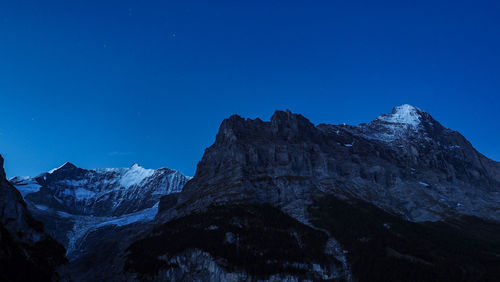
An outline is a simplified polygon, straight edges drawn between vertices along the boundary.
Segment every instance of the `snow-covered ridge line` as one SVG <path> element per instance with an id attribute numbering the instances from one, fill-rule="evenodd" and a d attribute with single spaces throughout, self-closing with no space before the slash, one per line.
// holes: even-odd
<path id="1" fill-rule="evenodd" d="M 68 162 L 57 168 L 33 178 L 25 177 L 12 178 L 12 182 L 21 192 L 24 198 L 36 204 L 45 205 L 49 207 L 55 207 L 64 212 L 77 215 L 114 216 L 135 212 L 147 208 L 151 208 L 162 196 L 181 191 L 185 183 L 191 179 L 178 171 L 169 168 L 147 169 L 137 164 L 127 168 L 113 168 L 81 169 Z"/>
<path id="2" fill-rule="evenodd" d="M 49 170 L 47 173 L 51 174 L 58 170 L 59 170 L 65 167 L 72 166 L 70 167 L 75 166 L 69 162 L 65 162 L 64 164 L 56 168 Z"/>
<path id="3" fill-rule="evenodd" d="M 157 171 L 162 170 L 166 170 L 171 173 L 183 174 L 176 170 L 164 167 L 161 167 L 157 169 L 147 169 L 143 167 L 136 163 L 129 167 L 109 168 L 104 168 L 82 169 L 88 171 L 92 171 L 98 173 L 114 172 L 122 175 L 120 181 L 121 186 L 125 188 L 140 184 L 144 180 L 152 176 Z M 62 165 L 47 172 L 48 174 L 52 174 L 62 169 L 78 168 L 69 162 L 67 162 Z M 193 177 L 185 176 L 189 179 Z M 29 179 L 29 177 L 25 177 L 25 179 Z"/>
<path id="4" fill-rule="evenodd" d="M 157 214 L 160 198 L 168 194 L 180 192 L 187 181 L 191 179 L 178 171 L 167 168 L 147 169 L 135 164 L 127 168 L 113 168 L 81 169 L 68 162 L 59 167 L 35 177 L 17 177 L 11 178 L 11 182 L 21 193 L 29 208 L 47 226 L 50 233 L 67 248 L 68 254 L 73 259 L 80 254 L 78 248 L 86 239 L 86 235 L 96 229 L 111 225 L 122 226 L 134 223 L 152 221 Z"/>
<path id="5" fill-rule="evenodd" d="M 414 127 L 418 126 L 421 122 L 421 118 L 420 114 L 421 110 L 416 107 L 412 106 L 408 104 L 405 104 L 394 108 L 392 114 L 385 114 L 381 115 L 376 119 L 390 123 L 399 124 L 405 124 Z"/>

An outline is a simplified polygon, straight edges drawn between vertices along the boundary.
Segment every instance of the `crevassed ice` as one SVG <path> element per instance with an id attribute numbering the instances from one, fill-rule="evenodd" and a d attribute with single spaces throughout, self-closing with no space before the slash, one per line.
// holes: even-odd
<path id="1" fill-rule="evenodd" d="M 158 203 L 159 205 L 158 201 L 153 207 L 146 209 L 142 210 L 138 212 L 127 214 L 98 224 L 97 227 L 101 227 L 107 225 L 113 225 L 122 226 L 137 222 L 139 222 L 150 221 L 154 219 L 158 211 Z"/>
<path id="2" fill-rule="evenodd" d="M 39 191 L 41 187 L 36 181 L 32 180 L 28 180 L 18 184 L 17 183 L 16 187 L 21 194 L 23 198 L 28 194 L 34 193 Z"/>

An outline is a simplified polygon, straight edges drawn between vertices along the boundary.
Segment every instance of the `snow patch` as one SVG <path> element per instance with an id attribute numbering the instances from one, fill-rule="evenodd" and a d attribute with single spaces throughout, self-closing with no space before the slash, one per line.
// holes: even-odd
<path id="1" fill-rule="evenodd" d="M 19 183 L 14 183 L 14 184 L 16 188 L 21 194 L 24 199 L 25 197 L 25 196 L 29 194 L 38 192 L 40 190 L 41 186 L 35 181 L 31 180 L 27 180 Z"/>
<path id="2" fill-rule="evenodd" d="M 79 201 L 80 201 L 92 198 L 94 197 L 96 193 L 92 191 L 82 188 L 78 188 L 74 190 L 74 192 L 75 198 Z"/>
<path id="3" fill-rule="evenodd" d="M 59 167 L 53 169 L 47 172 L 50 174 L 51 174 L 67 165 L 71 163 L 67 162 L 65 163 Z"/>
<path id="4" fill-rule="evenodd" d="M 35 205 L 36 208 L 40 210 L 44 210 L 44 211 L 48 210 L 48 207 L 43 205 Z"/>
<path id="5" fill-rule="evenodd" d="M 120 180 L 120 183 L 123 187 L 128 188 L 135 185 L 139 184 L 145 179 L 152 176 L 156 170 L 152 169 L 146 169 L 136 164 L 134 164 L 122 177 Z"/>
<path id="6" fill-rule="evenodd" d="M 73 216 L 73 215 L 70 214 L 62 211 L 57 211 L 56 213 L 60 216 L 64 218 L 69 218 Z"/>
<path id="7" fill-rule="evenodd" d="M 124 215 L 119 217 L 115 219 L 110 220 L 97 225 L 96 228 L 103 227 L 101 226 L 111 225 L 122 226 L 132 224 L 130 223 L 141 222 L 152 221 L 155 217 L 158 211 L 158 203 L 156 203 L 153 207 L 134 213 Z"/>
<path id="8" fill-rule="evenodd" d="M 419 182 L 419 184 L 426 187 L 430 187 L 430 184 L 423 182 Z"/>
<path id="9" fill-rule="evenodd" d="M 399 124 L 405 124 L 413 127 L 417 127 L 421 122 L 420 118 L 419 109 L 413 106 L 406 104 L 394 108 L 392 114 L 385 114 L 378 117 L 377 119 L 384 121 L 388 123 Z"/>

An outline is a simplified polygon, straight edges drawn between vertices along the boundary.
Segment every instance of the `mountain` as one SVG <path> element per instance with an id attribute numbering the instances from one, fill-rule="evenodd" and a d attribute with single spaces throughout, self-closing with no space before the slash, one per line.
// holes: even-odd
<path id="1" fill-rule="evenodd" d="M 106 216 L 118 216 L 135 212 L 152 207 L 157 203 L 162 195 L 179 192 L 188 179 L 178 171 L 162 168 L 156 170 L 143 168 L 135 163 L 129 168 L 81 169 L 68 162 L 57 168 L 33 178 L 14 177 L 10 181 L 15 185 L 28 201 L 40 206 L 48 207 L 72 214 L 79 215 Z"/>
<path id="2" fill-rule="evenodd" d="M 172 193 L 178 193 L 189 179 L 180 172 L 166 168 L 152 169 L 146 169 L 136 164 L 128 168 L 82 169 L 68 162 L 59 167 L 36 177 L 15 177 L 10 180 L 21 193 L 28 204 L 30 210 L 36 218 L 44 223 L 48 232 L 67 248 L 70 261 L 84 252 L 88 232 L 108 225 L 121 226 L 137 222 L 152 220 L 156 213 L 160 197 Z"/>
<path id="3" fill-rule="evenodd" d="M 4 160 L 0 154 L 0 281 L 48 281 L 60 279 L 55 269 L 60 265 L 66 262 L 64 255 L 64 248 L 48 235 L 44 231 L 43 225 L 32 217 L 26 206 L 20 193 L 7 180 L 3 166 Z"/>
<path id="4" fill-rule="evenodd" d="M 150 182 L 156 173 L 134 166 L 127 169 L 83 170 L 69 164 L 35 178 L 12 179 L 25 197 L 29 208 L 37 218 L 45 222 L 48 230 L 65 230 L 70 261 L 58 269 L 59 274 L 75 281 L 500 281 L 500 164 L 482 155 L 459 133 L 443 126 L 428 113 L 411 105 L 402 105 L 368 123 L 355 126 L 347 125 L 313 124 L 303 116 L 289 111 L 276 111 L 269 121 L 243 118 L 235 115 L 223 121 L 212 145 L 206 149 L 194 175 L 178 193 L 155 193 L 156 188 L 140 186 Z M 147 195 L 157 195 L 157 203 L 140 198 L 140 191 L 150 191 Z M 129 174 L 137 175 L 130 182 Z"/>
<path id="5" fill-rule="evenodd" d="M 177 207 L 186 208 L 187 213 L 214 203 L 241 202 L 265 202 L 279 207 L 295 217 L 300 219 L 307 203 L 318 194 L 333 193 L 343 197 L 355 197 L 367 201 L 412 221 L 434 221 L 461 214 L 496 220 L 500 220 L 500 165 L 477 152 L 467 140 L 457 132 L 444 127 L 427 113 L 408 105 L 395 108 L 391 114 L 383 114 L 370 123 L 357 126 L 320 124 L 315 126 L 302 116 L 288 112 L 277 111 L 268 122 L 246 119 L 234 116 L 224 121 L 213 145 L 207 149 L 198 167 L 195 177 L 186 187 L 178 199 Z M 161 209 L 166 209 L 170 200 L 166 200 L 159 204 Z"/>
<path id="6" fill-rule="evenodd" d="M 252 279 L 279 280 L 317 280 L 328 279 L 370 281 L 497 281 L 500 277 L 500 241 L 497 235 L 500 230 L 500 164 L 482 155 L 459 133 L 443 126 L 428 113 L 409 105 L 402 105 L 368 123 L 356 126 L 320 124 L 316 126 L 299 114 L 276 111 L 269 122 L 233 116 L 223 121 L 214 144 L 206 150 L 193 179 L 188 182 L 181 193 L 168 195 L 161 199 L 155 226 L 141 234 L 126 250 L 125 272 L 139 279 L 179 280 L 240 281 Z"/>

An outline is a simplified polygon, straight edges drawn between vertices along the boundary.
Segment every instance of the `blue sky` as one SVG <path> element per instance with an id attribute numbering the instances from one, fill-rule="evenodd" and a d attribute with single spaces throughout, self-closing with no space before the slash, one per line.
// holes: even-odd
<path id="1" fill-rule="evenodd" d="M 393 106 L 408 103 L 426 110 L 447 127 L 461 131 L 483 154 L 500 161 L 500 35 L 500 3 L 495 1 L 184 1 L 0 1 L 0 152 L 5 156 L 7 175 L 35 175 L 70 161 L 83 168 L 129 166 L 135 162 L 150 168 L 168 166 L 192 176 L 205 148 L 212 144 L 221 121 L 232 114 L 267 120 L 276 109 L 289 109 L 302 114 L 315 123 L 358 123 L 370 121 L 381 113 L 390 112 Z"/>

